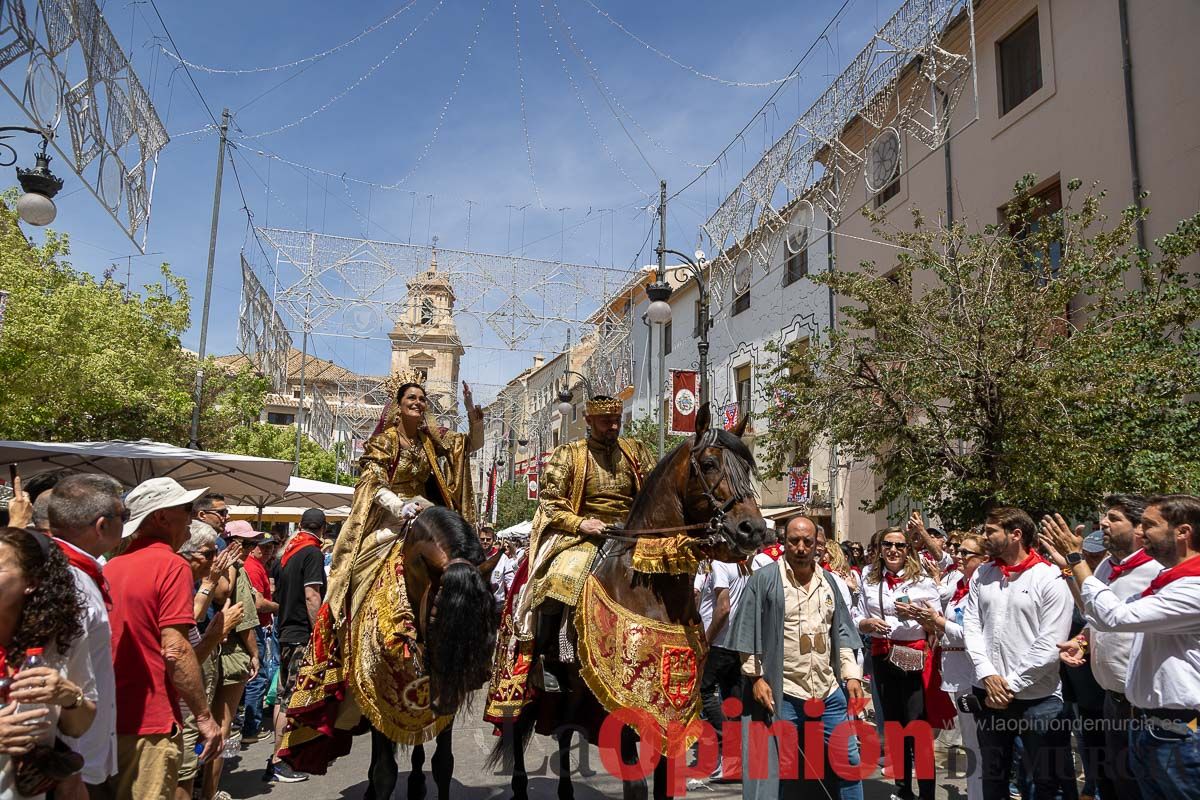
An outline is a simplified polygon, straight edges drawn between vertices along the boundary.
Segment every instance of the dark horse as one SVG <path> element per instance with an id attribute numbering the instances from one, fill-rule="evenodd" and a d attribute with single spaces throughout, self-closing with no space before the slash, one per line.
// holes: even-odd
<path id="1" fill-rule="evenodd" d="M 697 414 L 697 433 L 666 456 L 646 479 L 621 534 L 612 536 L 602 547 L 592 575 L 612 601 L 624 609 L 657 622 L 690 626 L 701 624 L 693 590 L 694 574 L 638 573 L 633 570 L 634 543 L 639 535 L 655 536 L 686 531 L 703 549 L 704 555 L 723 561 L 740 561 L 762 546 L 767 529 L 754 496 L 750 477 L 754 458 L 741 439 L 746 423 L 745 417 L 731 432 L 709 427 L 709 413 L 706 405 Z M 562 695 L 536 695 L 504 733 L 492 756 L 492 763 L 511 760 L 513 800 L 528 799 L 528 783 L 523 750 L 535 727 L 555 729 L 559 739 L 558 800 L 573 800 L 569 758 L 572 732 L 590 731 L 589 738 L 596 735 L 595 715 L 615 710 L 603 707 L 584 682 L 578 665 L 573 665 Z M 621 741 L 622 755 L 628 764 L 638 742 L 630 729 L 624 729 Z M 626 798 L 646 798 L 647 788 L 645 780 L 624 782 Z M 655 771 L 654 797 L 666 797 L 665 760 Z M 560 701 L 548 724 L 546 710 L 537 707 L 552 697 Z M 703 674 L 703 661 L 697 657 L 697 677 Z"/>
<path id="2" fill-rule="evenodd" d="M 486 560 L 476 531 L 461 515 L 450 509 L 436 506 L 423 511 L 409 526 L 402 545 L 406 594 L 416 617 L 418 639 L 424 646 L 426 672 L 430 677 L 430 705 L 436 715 L 456 714 L 473 691 L 489 680 L 497 623 L 488 577 L 498 561 L 498 555 Z M 372 729 L 372 755 L 366 799 L 381 800 L 392 797 L 397 781 L 396 744 L 379 731 Z M 452 724 L 439 733 L 431 767 L 440 800 L 448 798 L 453 769 Z M 407 792 L 410 798 L 425 797 L 424 746 L 413 746 Z"/>

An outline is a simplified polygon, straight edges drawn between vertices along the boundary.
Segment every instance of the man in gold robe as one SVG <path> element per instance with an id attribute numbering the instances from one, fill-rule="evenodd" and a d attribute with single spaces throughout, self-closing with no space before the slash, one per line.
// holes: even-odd
<path id="1" fill-rule="evenodd" d="M 518 640 L 533 640 L 535 657 L 534 682 L 541 681 L 544 691 L 558 690 L 558 665 L 575 662 L 575 634 L 571 617 L 603 541 L 603 533 L 607 526 L 624 524 L 644 479 L 656 462 L 652 452 L 638 440 L 620 436 L 622 401 L 599 395 L 588 402 L 585 418 L 589 429 L 588 438 L 562 445 L 552 453 L 541 477 L 538 511 L 535 515 L 529 550 L 529 578 L 518 599 L 513 617 Z"/>

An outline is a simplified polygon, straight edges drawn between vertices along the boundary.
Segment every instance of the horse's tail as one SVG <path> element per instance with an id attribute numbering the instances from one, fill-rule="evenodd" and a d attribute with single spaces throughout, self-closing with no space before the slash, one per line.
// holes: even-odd
<path id="1" fill-rule="evenodd" d="M 493 769 L 502 765 L 507 773 L 512 774 L 517 752 L 524 753 L 534 732 L 536 715 L 532 711 L 532 705 L 526 705 L 515 719 L 501 724 L 496 742 L 484 763 L 485 769 Z"/>
<path id="2" fill-rule="evenodd" d="M 490 677 L 498 623 L 495 610 L 495 602 L 489 586 L 475 565 L 458 562 L 449 565 L 443 573 L 436 603 L 436 614 L 431 623 L 430 647 L 427 653 L 438 692 L 448 707 L 461 707 L 473 691 L 487 682 Z"/>

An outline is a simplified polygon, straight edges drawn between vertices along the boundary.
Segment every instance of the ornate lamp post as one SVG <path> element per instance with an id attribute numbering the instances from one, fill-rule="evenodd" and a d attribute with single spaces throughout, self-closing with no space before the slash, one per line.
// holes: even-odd
<path id="1" fill-rule="evenodd" d="M 0 126 L 0 133 L 21 132 L 36 134 L 42 137 L 41 145 L 35 156 L 35 166 L 31 168 L 18 168 L 16 172 L 23 191 L 16 204 L 17 215 L 28 224 L 41 227 L 50 224 L 56 218 L 57 210 L 52 198 L 63 188 L 63 181 L 50 171 L 49 164 L 52 159 L 47 152 L 48 141 L 43 131 L 35 128 L 20 126 Z M 4 140 L 10 137 L 0 134 L 0 149 L 7 150 L 11 156 L 0 156 L 0 166 L 12 166 L 17 160 L 16 150 Z"/>

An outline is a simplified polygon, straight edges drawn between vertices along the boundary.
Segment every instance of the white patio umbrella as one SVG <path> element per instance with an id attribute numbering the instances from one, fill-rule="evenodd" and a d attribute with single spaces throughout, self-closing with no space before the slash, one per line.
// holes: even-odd
<path id="1" fill-rule="evenodd" d="M 524 521 L 495 533 L 496 539 L 519 538 L 527 537 L 531 534 L 533 525 L 531 521 Z"/>
<path id="2" fill-rule="evenodd" d="M 289 481 L 286 492 L 277 505 L 286 506 L 315 507 L 327 511 L 333 508 L 349 505 L 353 499 L 354 487 L 294 476 Z"/>
<path id="3" fill-rule="evenodd" d="M 234 505 L 229 507 L 229 519 L 234 520 L 241 519 L 259 523 L 270 523 L 283 522 L 298 523 L 304 511 L 314 506 L 265 506 L 260 510 L 257 506 L 249 505 Z M 342 522 L 350 515 L 350 508 L 347 504 L 339 507 L 324 509 L 327 521 L 332 522 Z"/>
<path id="4" fill-rule="evenodd" d="M 292 462 L 250 456 L 195 450 L 143 439 L 138 441 L 111 440 L 107 441 L 60 443 L 17 441 L 0 441 L 0 464 L 16 464 L 23 479 L 44 471 L 62 468 L 84 472 L 107 474 L 130 488 L 151 477 L 172 477 L 186 488 L 207 488 L 212 492 L 224 495 L 230 504 L 263 506 L 283 498 L 287 491 L 292 469 Z"/>

